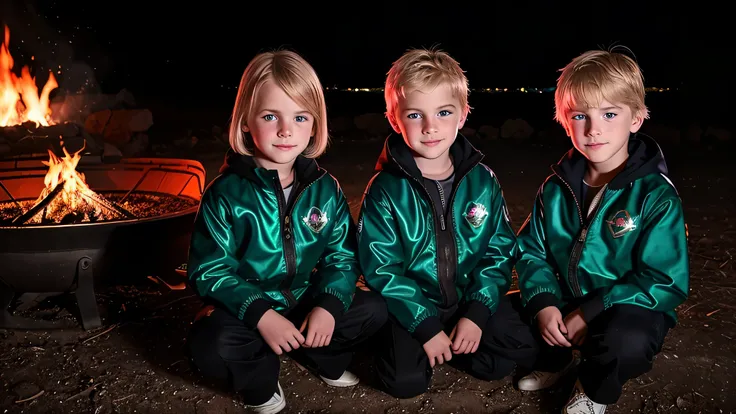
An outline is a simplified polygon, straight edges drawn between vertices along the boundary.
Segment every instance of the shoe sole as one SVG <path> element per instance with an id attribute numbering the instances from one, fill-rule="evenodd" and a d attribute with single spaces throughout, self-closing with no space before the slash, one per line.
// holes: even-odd
<path id="1" fill-rule="evenodd" d="M 576 370 L 580 362 L 580 358 L 579 354 L 574 352 L 573 355 L 573 360 L 562 371 L 558 379 L 545 386 L 531 387 L 522 387 L 521 384 L 517 384 L 517 386 L 520 391 L 524 391 L 531 392 L 538 391 L 550 388 L 557 384 L 561 380 Z"/>
<path id="2" fill-rule="evenodd" d="M 319 377 L 328 385 L 334 387 L 342 388 L 351 387 L 356 385 L 360 383 L 359 379 L 354 380 L 356 381 L 350 382 L 343 382 L 332 380 L 327 379 L 322 377 Z"/>
<path id="3" fill-rule="evenodd" d="M 320 376 L 318 377 L 329 386 L 334 387 L 341 388 L 352 387 L 360 383 L 359 379 L 357 379 L 353 382 L 346 383 L 335 380 L 331 380 Z M 298 363 L 299 362 L 293 361 L 299 370 L 310 372 L 307 368 Z"/>
<path id="4" fill-rule="evenodd" d="M 285 395 L 281 386 L 280 383 L 277 383 L 279 392 L 282 397 L 282 399 L 279 404 L 262 411 L 258 410 L 258 408 L 253 406 L 245 406 L 249 409 L 260 414 L 275 414 L 280 412 L 286 407 L 286 402 Z"/>

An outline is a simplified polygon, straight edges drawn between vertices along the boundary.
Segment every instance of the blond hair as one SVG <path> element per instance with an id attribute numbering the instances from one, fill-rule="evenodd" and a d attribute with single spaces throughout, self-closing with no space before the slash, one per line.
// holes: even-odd
<path id="1" fill-rule="evenodd" d="M 322 85 L 314 69 L 301 56 L 294 52 L 286 50 L 260 53 L 252 59 L 246 68 L 242 76 L 233 110 L 229 132 L 229 142 L 234 151 L 243 155 L 252 155 L 252 150 L 248 148 L 251 143 L 245 142 L 249 134 L 244 132 L 242 128 L 252 113 L 260 88 L 269 80 L 275 82 L 291 99 L 304 108 L 314 119 L 313 134 L 307 147 L 301 155 L 310 158 L 316 158 L 323 154 L 329 142 L 329 135 L 327 125 L 326 105 Z"/>
<path id="2" fill-rule="evenodd" d="M 612 103 L 622 103 L 628 106 L 634 115 L 639 114 L 644 118 L 649 118 L 649 112 L 644 102 L 645 93 L 644 80 L 641 70 L 635 61 L 624 54 L 600 50 L 592 50 L 584 53 L 574 59 L 562 69 L 555 93 L 555 120 L 567 128 L 567 114 L 576 107 L 582 106 L 587 108 L 598 107 L 603 99 Z"/>
<path id="3" fill-rule="evenodd" d="M 392 116 L 398 105 L 399 98 L 405 98 L 408 92 L 424 89 L 428 87 L 433 88 L 443 83 L 449 85 L 453 95 L 459 99 L 463 111 L 469 112 L 470 108 L 468 104 L 468 80 L 458 62 L 444 51 L 431 49 L 413 49 L 407 51 L 397 60 L 393 64 L 387 75 L 384 92 L 387 111 L 387 116 Z"/>

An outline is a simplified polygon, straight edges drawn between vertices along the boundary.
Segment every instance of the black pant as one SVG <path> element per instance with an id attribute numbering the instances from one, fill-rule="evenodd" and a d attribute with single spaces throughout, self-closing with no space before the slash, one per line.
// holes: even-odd
<path id="1" fill-rule="evenodd" d="M 666 335 L 673 324 L 664 313 L 652 311 L 635 305 L 615 305 L 604 311 L 589 323 L 586 339 L 579 349 L 583 360 L 578 368 L 578 377 L 588 398 L 600 404 L 613 404 L 617 402 L 622 392 L 623 385 L 630 379 L 635 378 L 651 370 L 654 356 L 660 352 Z M 572 348 L 560 347 L 551 347 L 539 337 L 541 349 L 540 357 L 534 368 L 544 371 L 554 372 L 565 366 L 571 359 Z M 562 310 L 564 317 L 576 308 L 569 306 Z"/>
<path id="2" fill-rule="evenodd" d="M 509 375 L 514 369 L 516 364 L 530 368 L 534 362 L 538 353 L 538 348 L 530 327 L 521 319 L 518 295 L 511 300 L 508 296 L 503 296 L 497 309 L 482 329 L 481 343 L 474 354 L 453 354 L 449 364 L 454 367 L 483 380 L 496 380 Z M 410 398 L 423 393 L 428 389 L 432 374 L 432 369 L 422 344 L 390 317 L 388 322 L 379 334 L 381 346 L 378 350 L 376 368 L 381 385 L 388 394 L 399 398 Z M 442 318 L 448 336 L 463 314 L 462 310 Z"/>
<path id="3" fill-rule="evenodd" d="M 247 328 L 243 322 L 224 309 L 216 308 L 211 314 L 195 322 L 191 329 L 188 341 L 190 356 L 195 367 L 205 376 L 241 394 L 246 404 L 257 405 L 268 401 L 276 391 L 280 368 L 278 355 L 273 352 L 257 331 Z M 301 348 L 288 354 L 305 366 L 315 369 L 322 376 L 332 379 L 339 378 L 351 362 L 353 348 L 376 333 L 385 323 L 387 316 L 385 301 L 376 293 L 356 289 L 352 305 L 344 315 L 336 321 L 335 329 L 329 346 L 311 349 Z M 312 307 L 306 300 L 284 315 L 299 328 Z"/>

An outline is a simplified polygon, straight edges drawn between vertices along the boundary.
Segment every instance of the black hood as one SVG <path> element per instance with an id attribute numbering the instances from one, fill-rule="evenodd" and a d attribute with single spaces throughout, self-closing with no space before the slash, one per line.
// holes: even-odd
<path id="1" fill-rule="evenodd" d="M 254 171 L 259 168 L 252 156 L 242 155 L 235 152 L 231 149 L 227 153 L 224 161 L 219 171 L 220 174 L 235 174 L 243 178 L 258 182 L 262 181 Z M 299 155 L 296 159 L 294 165 L 296 178 L 301 182 L 306 182 L 314 180 L 322 174 L 322 169 L 315 160 Z M 273 171 L 274 175 L 277 172 Z"/>
<path id="2" fill-rule="evenodd" d="M 667 166 L 661 149 L 654 139 L 642 133 L 637 133 L 630 136 L 628 144 L 629 157 L 623 170 L 618 173 L 608 184 L 609 189 L 621 189 L 636 180 L 650 174 L 668 174 Z M 582 191 L 582 182 L 587 166 L 587 159 L 573 147 L 562 157 L 558 163 L 552 166 L 552 170 L 570 184 L 576 196 L 580 198 Z"/>
<path id="3" fill-rule="evenodd" d="M 411 150 L 400 134 L 392 133 L 386 140 L 381 154 L 376 164 L 375 169 L 377 172 L 384 171 L 399 175 L 408 175 L 421 181 L 422 175 L 416 164 Z M 458 133 L 457 137 L 449 150 L 452 157 L 456 176 L 459 177 L 463 176 L 483 159 L 483 154 L 479 151 L 462 135 Z"/>

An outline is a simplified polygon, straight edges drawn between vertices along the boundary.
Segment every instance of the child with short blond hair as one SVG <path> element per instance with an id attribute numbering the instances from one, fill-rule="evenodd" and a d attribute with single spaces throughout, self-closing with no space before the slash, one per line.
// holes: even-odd
<path id="1" fill-rule="evenodd" d="M 416 49 L 408 51 L 394 63 L 386 78 L 385 95 L 388 120 L 396 133 L 389 136 L 377 164 L 377 172 L 366 188 L 358 223 L 359 258 L 367 286 L 383 294 L 391 317 L 376 339 L 381 342 L 376 368 L 382 387 L 391 395 L 401 398 L 412 397 L 427 391 L 434 366 L 447 362 L 484 380 L 499 379 L 511 373 L 518 361 L 533 360 L 536 353 L 533 337 L 507 296 L 516 249 L 516 242 L 497 176 L 482 162 L 483 156 L 459 131 L 468 116 L 468 81 L 458 63 L 444 51 Z"/>
<path id="2" fill-rule="evenodd" d="M 644 101 L 645 92 L 642 73 L 635 61 L 621 53 L 593 50 L 576 57 L 562 71 L 555 94 L 556 119 L 565 129 L 574 146 L 553 168 L 553 174 L 540 186 L 532 212 L 518 233 L 520 258 L 516 266 L 522 298 L 529 315 L 537 325 L 543 350 L 536 371 L 518 381 L 520 390 L 533 391 L 552 386 L 564 375 L 578 368 L 578 380 L 572 395 L 563 412 L 570 414 L 601 414 L 620 397 L 624 383 L 651 370 L 653 357 L 660 351 L 667 332 L 677 321 L 675 310 L 688 296 L 689 274 L 686 227 L 680 198 L 668 175 L 667 167 L 658 143 L 638 131 L 649 113 Z M 572 353 L 577 348 L 582 359 Z"/>

